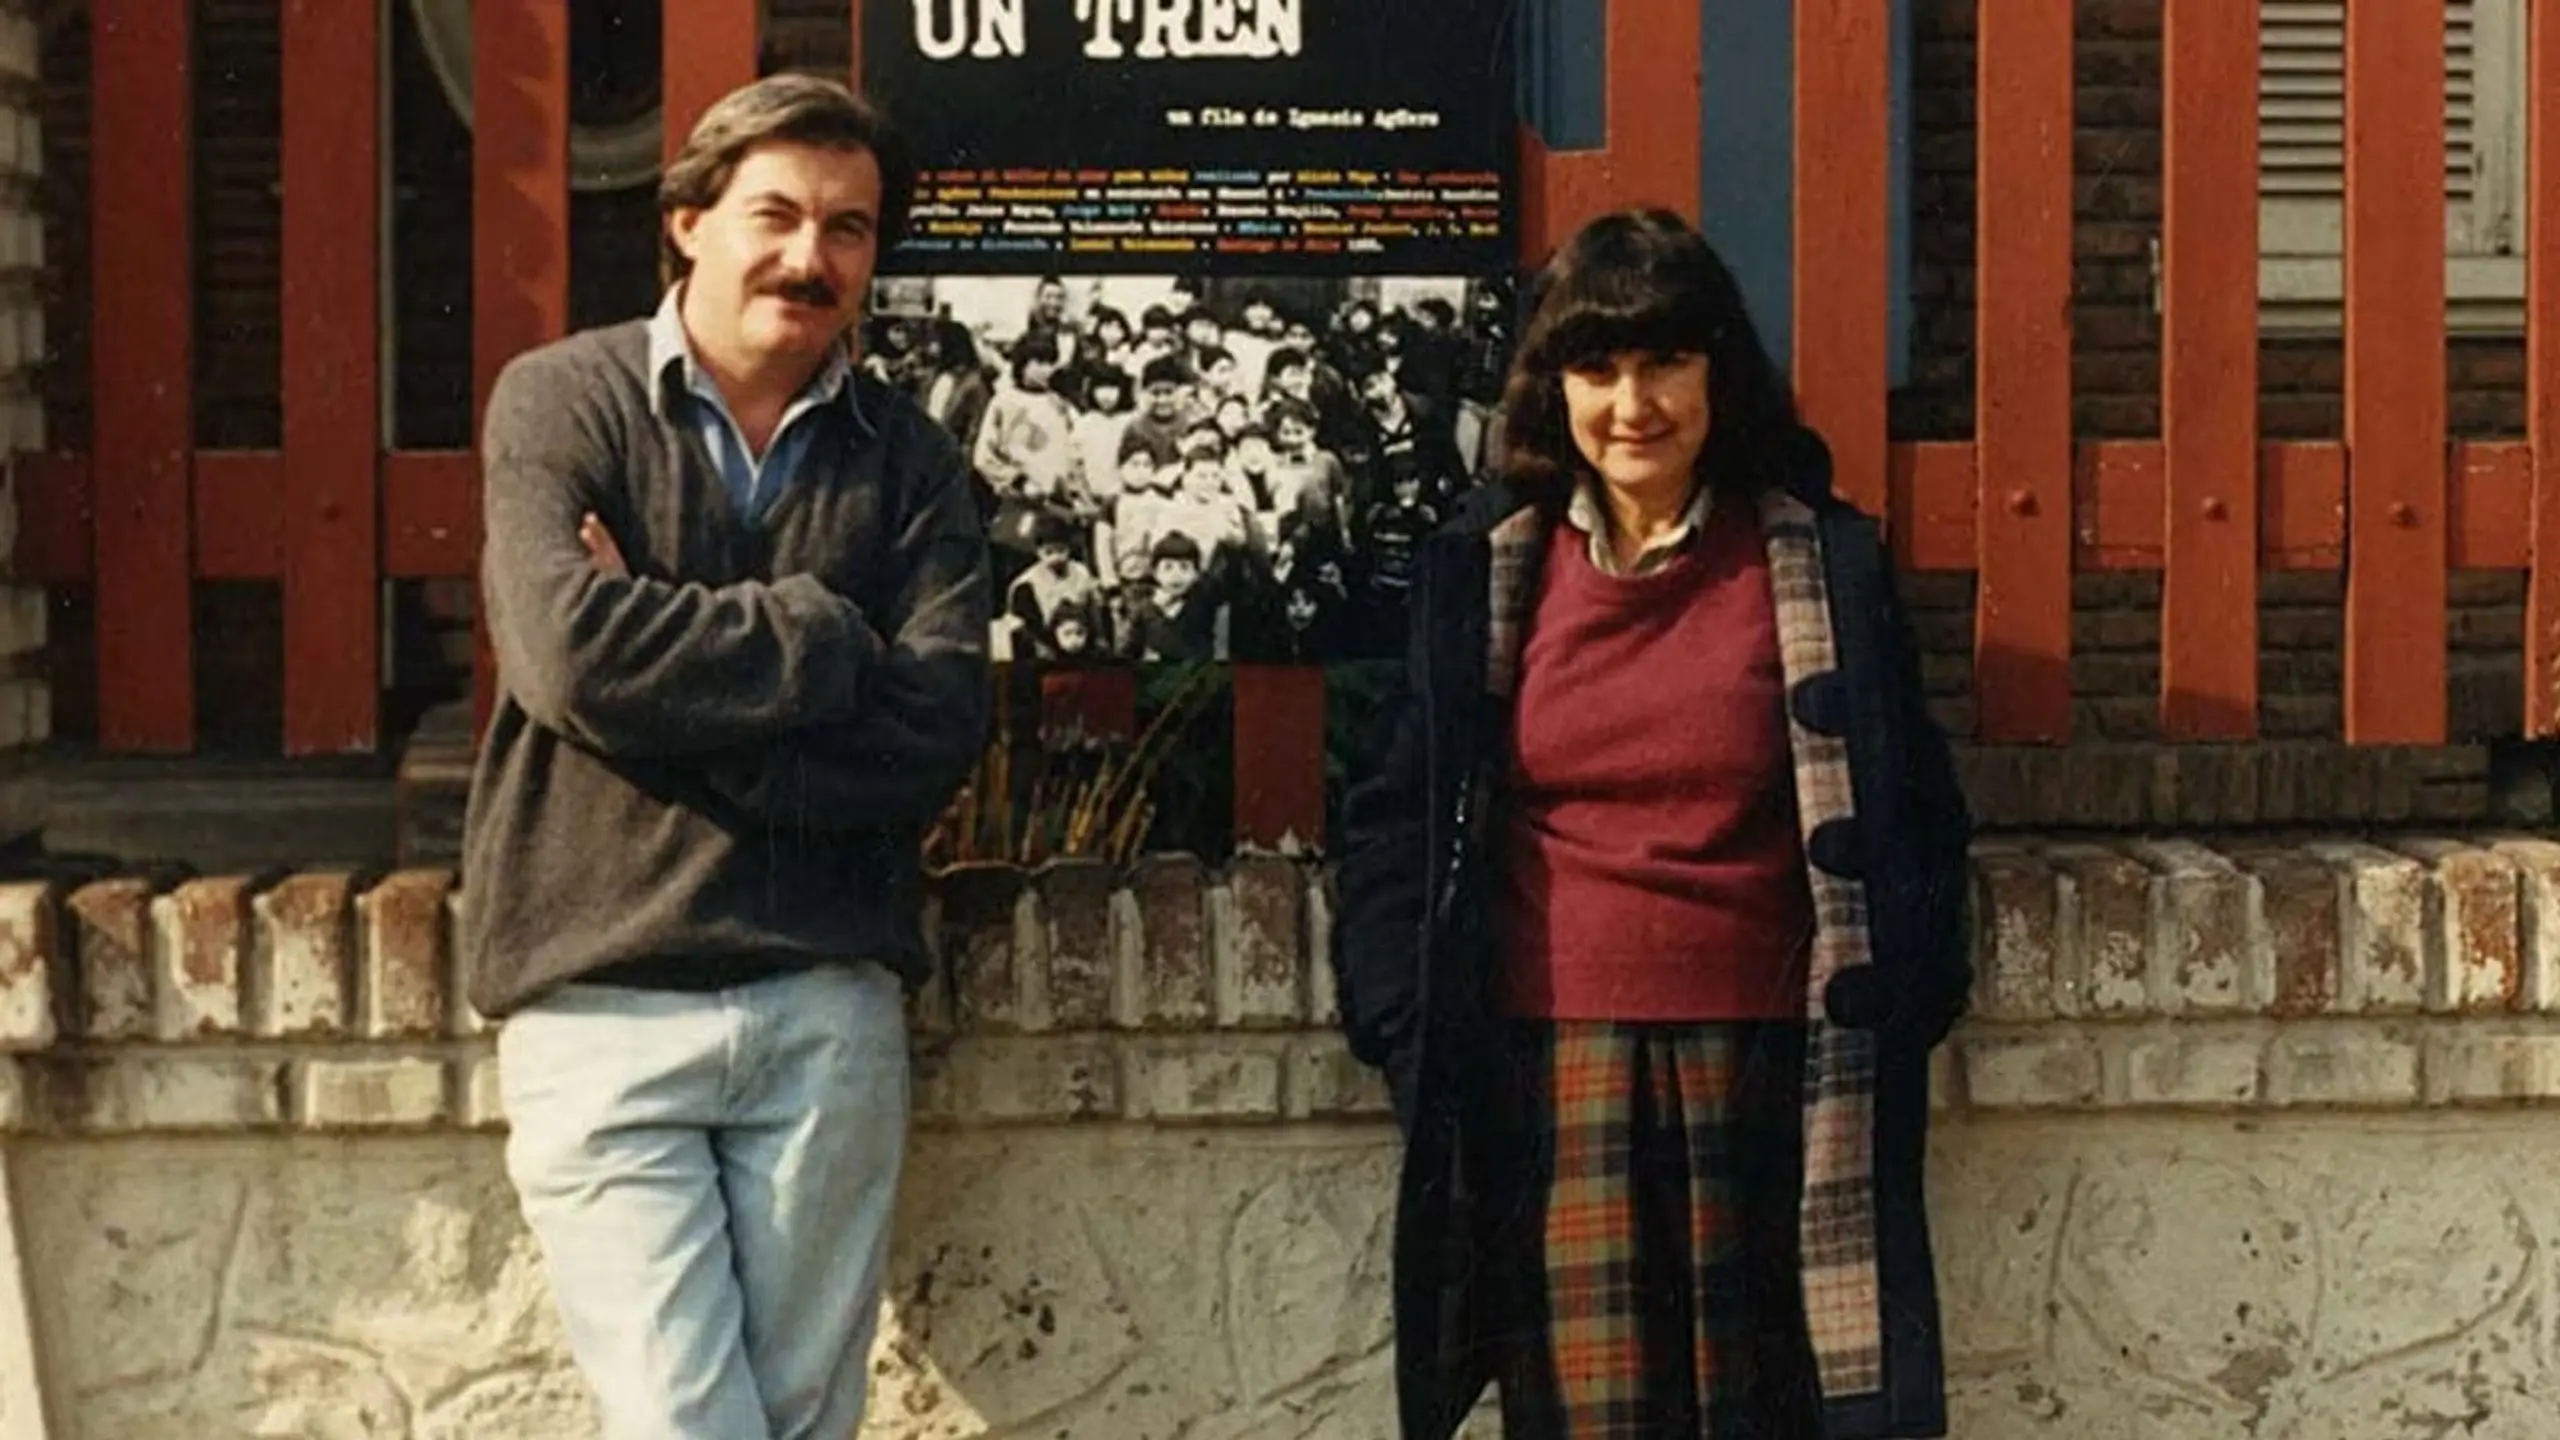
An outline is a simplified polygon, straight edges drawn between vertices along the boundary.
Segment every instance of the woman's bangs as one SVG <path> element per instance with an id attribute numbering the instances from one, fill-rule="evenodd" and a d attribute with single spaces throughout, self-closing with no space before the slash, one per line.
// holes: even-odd
<path id="1" fill-rule="evenodd" d="M 1640 272 L 1606 272 L 1606 279 L 1617 283 L 1589 284 L 1602 276 L 1577 276 L 1566 282 L 1566 293 L 1553 296 L 1553 315 L 1531 348 L 1530 366 L 1543 371 L 1560 371 L 1625 353 L 1675 353 L 1703 351 L 1711 324 L 1700 305 L 1681 303 L 1688 298 L 1656 283 L 1654 277 Z"/>

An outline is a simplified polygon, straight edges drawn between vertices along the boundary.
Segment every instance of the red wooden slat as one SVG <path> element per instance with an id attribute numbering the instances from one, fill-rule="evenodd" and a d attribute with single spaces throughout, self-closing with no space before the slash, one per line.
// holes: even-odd
<path id="1" fill-rule="evenodd" d="M 2258 18 L 2256 5 L 2219 0 L 2166 0 L 2165 63 L 2162 385 L 2166 547 L 2162 610 L 2160 725 L 2164 738 L 2241 739 L 2254 735 L 2258 708 L 2257 463 L 2257 128 L 2229 118 L 2253 112 L 2257 86 Z"/>
<path id="2" fill-rule="evenodd" d="M 2164 554 L 2165 459 L 2158 441 L 2111 440 L 2082 442 L 2075 456 L 2074 568 L 2088 572 L 2160 570 Z M 2268 442 L 2258 447 L 2260 550 L 2256 561 L 2260 570 L 2334 570 L 2342 563 L 2344 544 L 2342 449 L 2335 442 Z M 1893 446 L 1897 558 L 1910 569 L 1960 573 L 1974 570 L 1978 551 L 1975 506 L 1978 500 L 1974 445 L 1966 442 L 1907 442 Z M 2474 465 L 2466 483 L 2486 490 L 2521 485 L 2511 462 Z M 2520 503 L 2483 494 L 2474 503 L 2489 508 Z M 2505 446 L 2471 446 L 2465 453 L 2495 457 Z M 2504 551 L 2482 550 L 2479 565 L 2496 566 Z"/>
<path id="3" fill-rule="evenodd" d="M 2261 446 L 2261 567 L 2265 569 L 2334 570 L 2343 563 L 2345 540 L 2345 458 L 2343 446 L 2332 442 L 2288 442 Z"/>
<path id="4" fill-rule="evenodd" d="M 12 575 L 23 583 L 51 585 L 86 583 L 94 576 L 93 517 L 89 458 L 85 455 L 40 451 L 18 457 L 13 463 L 18 505 L 18 527 L 12 559 Z"/>
<path id="5" fill-rule="evenodd" d="M 194 745 L 194 709 L 189 464 L 192 447 L 192 6 L 161 0 L 93 0 L 91 106 L 92 370 L 99 743 L 109 751 L 183 752 Z"/>
<path id="6" fill-rule="evenodd" d="M 2526 733 L 2545 736 L 2560 730 L 2560 6 L 2541 0 L 2529 10 L 2527 241 L 2528 438 L 2532 480 L 2532 571 L 2527 612 Z"/>
<path id="7" fill-rule="evenodd" d="M 1522 259 L 1537 266 L 1585 222 L 1612 209 L 1641 205 L 1668 208 L 1694 221 L 1698 218 L 1701 138 L 1695 126 L 1663 125 L 1661 116 L 1695 115 L 1700 101 L 1699 26 L 1694 0 L 1616 0 L 1607 7 L 1604 141 L 1600 150 L 1554 152 L 1527 126 L 1521 130 Z"/>
<path id="8" fill-rule="evenodd" d="M 2075 568 L 2084 571 L 2152 571 L 2165 567 L 2166 455 L 2159 441 L 2085 441 L 2076 463 Z M 2343 464 L 2340 447 L 2332 442 L 2270 442 L 2256 447 L 2259 482 L 2257 569 L 2263 571 L 2336 569 L 2343 556 Z"/>
<path id="9" fill-rule="evenodd" d="M 386 578 L 469 578 L 475 573 L 479 532 L 477 455 L 469 451 L 414 451 L 384 457 L 382 576 Z M 285 458 L 273 450 L 204 450 L 194 454 L 192 498 L 196 531 L 193 575 L 200 580 L 276 581 L 287 573 L 281 515 L 286 503 Z M 88 501 L 90 458 L 82 454 L 56 453 L 24 457 L 16 463 L 21 501 L 16 574 L 29 583 L 80 584 L 92 579 Z"/>
<path id="10" fill-rule="evenodd" d="M 195 452 L 193 498 L 195 533 L 194 574 L 198 579 L 224 581 L 274 581 L 285 577 L 287 561 L 281 513 L 297 500 L 286 488 L 287 465 L 279 451 L 207 450 Z M 370 553 L 360 557 L 367 562 L 369 580 Z"/>
<path id="11" fill-rule="evenodd" d="M 729 91 L 752 82 L 758 73 L 759 7 L 750 4 L 704 5 L 667 5 L 662 16 L 663 154 L 672 160 L 707 107 Z"/>
<path id="12" fill-rule="evenodd" d="M 2452 569 L 2522 569 L 2531 563 L 2534 499 L 2531 451 L 2527 444 L 2512 442 L 2456 442 L 2451 448 L 2448 505 L 2448 563 Z"/>
<path id="13" fill-rule="evenodd" d="M 1233 667 L 1234 823 L 1238 846 L 1293 852 L 1322 848 L 1325 814 L 1324 759 L 1325 682 L 1323 670 L 1311 667 L 1241 664 Z"/>
<path id="14" fill-rule="evenodd" d="M 2345 366 L 2349 525 L 2344 712 L 2346 739 L 2362 743 L 2438 743 L 2446 726 L 2446 428 L 2444 102 L 2445 23 L 2440 5 L 2359 3 L 2346 6 Z"/>
<path id="15" fill-rule="evenodd" d="M 1702 138 L 1696 118 L 1702 98 L 1698 0 L 1611 0 L 1607 5 L 1607 78 L 1605 108 L 1612 206 L 1659 206 L 1695 221 L 1699 218 Z"/>
<path id="16" fill-rule="evenodd" d="M 566 328 L 568 287 L 568 8 L 554 0 L 474 0 L 473 249 L 474 282 L 473 387 L 476 418 L 500 369 L 518 354 L 562 334 Z M 474 703 L 484 726 L 496 694 L 493 661 L 484 630 L 477 644 Z"/>
<path id="17" fill-rule="evenodd" d="M 282 20 L 282 388 L 284 596 L 283 744 L 290 755 L 368 752 L 378 743 L 380 686 L 378 478 L 380 460 L 379 327 L 381 40 L 379 7 L 333 0 L 286 0 Z"/>
<path id="18" fill-rule="evenodd" d="M 1796 0 L 1794 36 L 1794 288 L 1792 317 L 1794 381 L 1805 418 L 1831 446 L 1837 491 L 1871 514 L 1883 515 L 1887 503 L 1886 394 L 1889 375 L 1886 334 L 1890 9 L 1871 0 Z"/>
<path id="19" fill-rule="evenodd" d="M 390 578 L 468 578 L 477 572 L 477 454 L 458 451 L 394 451 L 383 458 L 383 574 Z M 2157 571 L 2163 567 L 2164 456 L 2156 440 L 2082 441 L 2075 454 L 2075 569 L 2091 572 Z M 197 579 L 274 581 L 284 574 L 280 521 L 283 457 L 271 449 L 194 452 Z M 2330 441 L 2276 441 L 2259 445 L 2261 571 L 2336 570 L 2344 554 L 2344 449 Z M 1895 554 L 1906 569 L 1969 573 L 1977 561 L 1975 449 L 1971 442 L 1902 442 L 1891 447 Z M 2519 441 L 2470 441 L 2449 447 L 2450 558 L 2455 569 L 2524 569 L 2531 559 L 2524 521 L 2533 508 L 2531 448 Z M 16 574 L 29 583 L 84 584 L 92 577 L 87 503 L 90 457 L 58 452 L 23 456 L 16 462 L 21 501 Z"/>
<path id="20" fill-rule="evenodd" d="M 2158 441 L 2083 441 L 2075 455 L 2074 569 L 2091 572 L 2160 570 L 2164 559 L 2165 458 Z M 2341 448 L 2333 442 L 2269 442 L 2258 447 L 2260 511 L 2258 568 L 2269 571 L 2336 569 L 2343 558 L 2343 464 Z M 1971 572 L 1977 561 L 1975 450 L 1965 442 L 1923 442 L 1893 446 L 1898 515 L 1909 516 L 1909 528 L 1897 536 L 1897 557 L 1911 569 L 1947 572 Z M 2510 463 L 2495 461 L 2475 468 L 2469 484 L 2492 488 L 2517 484 Z M 2474 446 L 2469 453 L 2496 456 L 2502 446 Z M 2478 503 L 2493 506 L 2515 503 L 2484 496 Z"/>
<path id="21" fill-rule="evenodd" d="M 864 0 L 848 0 L 850 41 L 849 80 L 858 90 L 864 87 L 863 45 L 864 25 Z"/>
<path id="22" fill-rule="evenodd" d="M 1532 131 L 1525 126 L 1521 130 L 1521 258 L 1524 266 L 1539 267 L 1581 223 L 1607 209 L 1608 174 L 1602 151 L 1553 151 Z"/>
<path id="23" fill-rule="evenodd" d="M 473 451 L 395 451 L 386 457 L 384 469 L 384 573 L 391 578 L 471 578 L 476 572 L 481 522 L 477 499 L 479 478 L 478 457 Z"/>
<path id="24" fill-rule="evenodd" d="M 1975 661 L 1978 735 L 1987 742 L 2062 741 L 2070 726 L 2071 529 L 2070 301 L 2072 200 L 2072 0 L 2007 0 L 1981 8 L 1978 21 L 1978 460 L 1981 482 Z M 1860 298 L 1881 326 L 1882 298 Z M 1828 287 L 1831 276 L 1818 271 L 1806 278 Z"/>
<path id="25" fill-rule="evenodd" d="M 1977 494 L 1973 446 L 1968 442 L 1918 442 L 1892 445 L 1888 459 L 1891 490 L 1891 532 L 1897 563 L 1909 570 L 1963 572 L 1973 569 Z"/>
<path id="26" fill-rule="evenodd" d="M 2074 569 L 2086 571 L 2160 568 L 2163 562 L 2163 509 L 2165 456 L 2161 445 L 2156 441 L 2110 440 L 2084 443 L 2075 449 L 2072 510 Z"/>

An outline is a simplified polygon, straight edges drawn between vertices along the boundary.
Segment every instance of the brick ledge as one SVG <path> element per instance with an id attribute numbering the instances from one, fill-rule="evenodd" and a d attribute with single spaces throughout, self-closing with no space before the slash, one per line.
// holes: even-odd
<path id="1" fill-rule="evenodd" d="M 2440 1106 L 2560 1100 L 2560 841 L 2502 834 L 2389 840 L 1981 841 L 1974 853 L 1976 1015 L 1938 1058 L 1938 1104 L 1960 1110 Z M 0 1124 L 65 1133 L 261 1128 L 407 1128 L 498 1124 L 486 1026 L 462 1001 L 449 946 L 459 895 L 448 871 L 403 871 L 374 878 L 317 872 L 192 880 L 161 891 L 144 879 L 0 887 L 0 1053 Z M 1325 945 L 1332 907 L 1322 867 L 1281 857 L 1245 856 L 1219 872 L 1179 856 L 1151 858 L 1123 874 L 1092 863 L 961 870 L 938 879 L 927 917 L 943 962 L 917 1007 L 919 1116 L 932 1124 L 1127 1119 L 1251 1123 L 1380 1115 L 1376 1081 L 1341 1053 Z"/>

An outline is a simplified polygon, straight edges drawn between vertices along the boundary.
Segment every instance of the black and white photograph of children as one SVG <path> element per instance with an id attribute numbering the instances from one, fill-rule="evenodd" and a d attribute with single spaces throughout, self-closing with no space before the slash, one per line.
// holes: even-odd
<path id="1" fill-rule="evenodd" d="M 1510 280 L 1456 278 L 898 277 L 878 281 L 862 363 L 912 396 L 961 443 L 993 544 L 998 600 L 993 655 L 1060 662 L 1233 660 L 1307 664 L 1391 655 L 1399 639 L 1416 550 L 1486 465 L 1514 315 Z"/>

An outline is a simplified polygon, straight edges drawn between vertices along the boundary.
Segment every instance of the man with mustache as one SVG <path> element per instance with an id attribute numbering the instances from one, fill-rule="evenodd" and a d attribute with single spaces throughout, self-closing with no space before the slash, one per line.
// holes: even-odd
<path id="1" fill-rule="evenodd" d="M 659 195 L 669 290 L 652 318 L 579 333 L 516 358 L 490 393 L 483 437 L 485 614 L 498 659 L 499 697 L 479 759 L 466 823 L 462 936 L 473 1005 L 505 1023 L 498 1042 L 509 1173 L 549 1271 L 570 1352 L 594 1391 L 607 1440 L 718 1436 L 837 1440 L 858 1430 L 909 1114 L 904 992 L 927 973 L 919 903 L 920 840 L 977 756 L 988 718 L 986 547 L 957 445 L 915 402 L 847 364 L 847 344 L 880 254 L 901 237 L 916 173 L 902 143 L 872 106 L 837 81 L 781 74 L 718 100 L 665 171 Z"/>

